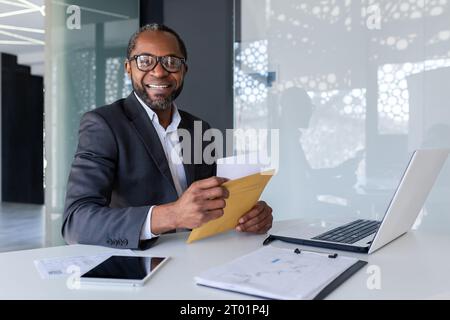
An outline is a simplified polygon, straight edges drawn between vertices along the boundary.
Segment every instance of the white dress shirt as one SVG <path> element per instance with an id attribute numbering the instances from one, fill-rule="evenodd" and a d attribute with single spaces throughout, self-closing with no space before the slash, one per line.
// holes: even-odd
<path id="1" fill-rule="evenodd" d="M 175 104 L 172 104 L 172 117 L 171 122 L 166 130 L 159 122 L 159 119 L 156 113 L 149 107 L 134 93 L 137 99 L 148 115 L 157 133 L 163 147 L 171 174 L 179 198 L 183 192 L 187 189 L 187 184 L 186 177 L 181 154 L 181 149 L 178 132 L 177 133 L 178 126 L 181 120 L 181 117 Z M 142 240 L 147 240 L 157 236 L 151 232 L 151 217 L 154 206 L 149 209 L 146 220 L 141 231 L 140 238 Z"/>

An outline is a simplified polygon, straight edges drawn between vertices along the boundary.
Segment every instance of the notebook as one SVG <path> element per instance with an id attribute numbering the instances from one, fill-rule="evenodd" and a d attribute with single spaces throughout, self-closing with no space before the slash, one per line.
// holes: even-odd
<path id="1" fill-rule="evenodd" d="M 364 266 L 368 262 L 336 254 L 328 254 L 303 250 L 279 248 L 271 246 L 265 246 L 249 254 L 243 256 L 221 266 L 215 267 L 204 272 L 195 278 L 196 283 L 200 285 L 247 294 L 264 298 L 286 300 L 302 300 L 323 299 L 336 288 L 352 275 Z"/>

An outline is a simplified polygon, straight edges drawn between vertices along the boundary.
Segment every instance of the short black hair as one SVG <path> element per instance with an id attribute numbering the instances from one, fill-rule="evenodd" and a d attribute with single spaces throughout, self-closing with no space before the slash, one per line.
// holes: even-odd
<path id="1" fill-rule="evenodd" d="M 183 41 L 179 35 L 174 30 L 170 28 L 165 25 L 156 23 L 151 23 L 153 24 L 147 24 L 139 28 L 131 37 L 128 44 L 127 51 L 127 58 L 130 59 L 131 57 L 131 53 L 135 47 L 137 39 L 141 33 L 148 31 L 159 31 L 166 32 L 170 33 L 175 36 L 178 42 L 181 52 L 186 60 L 187 60 L 187 52 L 186 47 Z"/>

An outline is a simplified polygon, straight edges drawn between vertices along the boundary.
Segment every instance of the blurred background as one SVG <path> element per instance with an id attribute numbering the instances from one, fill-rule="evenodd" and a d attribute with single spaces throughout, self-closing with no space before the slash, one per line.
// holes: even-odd
<path id="1" fill-rule="evenodd" d="M 280 169 L 267 188 L 263 196 L 273 206 L 278 220 L 302 217 L 319 217 L 326 220 L 339 215 L 350 215 L 373 219 L 382 218 L 414 148 L 450 147 L 450 3 L 446 0 L 341 0 L 302 1 L 288 0 L 267 1 L 241 0 L 238 6 L 235 37 L 234 96 L 234 125 L 238 128 L 276 128 L 280 130 Z M 449 166 L 447 162 L 416 224 L 429 223 L 444 230 L 450 224 L 449 203 L 450 185 Z"/>

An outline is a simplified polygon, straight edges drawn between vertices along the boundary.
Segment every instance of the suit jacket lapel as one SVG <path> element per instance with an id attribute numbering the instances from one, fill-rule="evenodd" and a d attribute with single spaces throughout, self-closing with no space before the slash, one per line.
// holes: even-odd
<path id="1" fill-rule="evenodd" d="M 157 133 L 147 114 L 136 98 L 133 91 L 126 99 L 124 105 L 126 114 L 132 122 L 148 153 L 159 169 L 161 173 L 165 176 L 172 186 L 176 194 L 176 191 L 165 153 Z"/>

